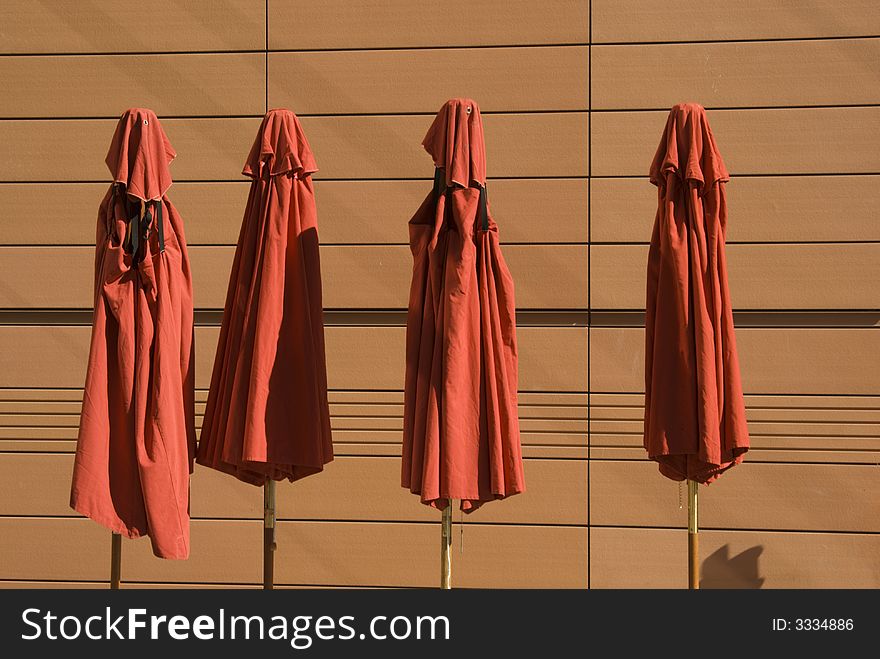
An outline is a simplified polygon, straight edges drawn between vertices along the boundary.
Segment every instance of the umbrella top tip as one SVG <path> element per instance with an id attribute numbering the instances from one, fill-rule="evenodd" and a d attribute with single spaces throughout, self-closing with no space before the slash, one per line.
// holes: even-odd
<path id="1" fill-rule="evenodd" d="M 139 107 L 130 107 L 121 114 L 121 119 L 126 119 L 130 117 L 134 117 L 138 120 L 142 120 L 146 124 L 152 120 L 157 120 L 157 115 L 151 109 Z"/>
<path id="2" fill-rule="evenodd" d="M 292 110 L 285 108 L 274 108 L 267 111 L 265 116 L 269 117 L 274 115 L 291 116 L 296 116 Z"/>
<path id="3" fill-rule="evenodd" d="M 680 113 L 687 114 L 689 113 L 704 114 L 706 109 L 700 104 L 692 102 L 677 103 L 671 108 L 671 112 L 676 113 Z"/>
<path id="4" fill-rule="evenodd" d="M 456 97 L 448 100 L 444 105 L 454 109 L 459 107 L 464 106 L 468 115 L 474 110 L 479 111 L 479 105 L 473 99 L 465 97 Z"/>

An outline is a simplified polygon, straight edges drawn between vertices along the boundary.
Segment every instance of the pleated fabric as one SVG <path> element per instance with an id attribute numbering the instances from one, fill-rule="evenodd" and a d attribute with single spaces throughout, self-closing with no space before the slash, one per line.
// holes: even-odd
<path id="1" fill-rule="evenodd" d="M 689 479 L 709 484 L 729 468 L 741 462 L 749 444 L 725 258 L 725 236 L 727 219 L 726 186 L 729 176 L 714 139 L 704 108 L 693 103 L 673 106 L 650 170 L 650 180 L 658 189 L 658 205 L 648 258 L 647 289 L 644 445 L 650 458 L 658 462 L 660 473 L 674 480 Z"/>
<path id="2" fill-rule="evenodd" d="M 290 110 L 276 109 L 266 114 L 242 172 L 252 182 L 233 263 L 196 462 L 258 486 L 270 480 L 293 480 L 320 472 L 333 457 L 327 389 L 317 215 L 311 174 L 317 171 L 315 160 L 297 117 Z"/>
<path id="3" fill-rule="evenodd" d="M 80 513 L 129 538 L 149 535 L 155 556 L 182 560 L 189 555 L 189 480 L 195 448 L 194 409 L 193 312 L 191 275 L 182 219 L 165 194 L 172 182 L 169 165 L 176 155 L 154 112 L 134 107 L 121 115 L 106 160 L 114 181 L 100 205 L 97 222 L 93 326 L 69 505 Z"/>
<path id="4" fill-rule="evenodd" d="M 436 164 L 435 187 L 409 222 L 413 269 L 407 319 L 405 395 L 402 484 L 427 504 L 443 510 L 451 499 L 460 499 L 462 511 L 471 512 L 485 502 L 525 491 L 517 408 L 517 355 L 514 284 L 500 250 L 498 229 L 487 203 L 483 133 L 479 106 L 471 99 L 452 99 L 442 107 L 422 143 Z"/>

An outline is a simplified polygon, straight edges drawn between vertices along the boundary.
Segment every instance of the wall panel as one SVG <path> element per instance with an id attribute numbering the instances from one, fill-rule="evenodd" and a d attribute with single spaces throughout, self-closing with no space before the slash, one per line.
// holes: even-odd
<path id="1" fill-rule="evenodd" d="M 866 174 L 880 172 L 880 154 L 872 147 L 880 137 L 880 107 L 854 107 L 850 108 L 789 108 L 709 111 L 708 116 L 719 148 L 730 173 L 734 175 L 824 174 Z M 591 155 L 593 176 L 647 176 L 665 124 L 667 112 L 592 112 Z"/>
<path id="2" fill-rule="evenodd" d="M 876 533 L 880 530 L 880 503 L 872 493 L 876 477 L 874 465 L 747 464 L 732 469 L 711 485 L 700 488 L 700 530 L 734 529 Z M 647 461 L 614 461 L 594 460 L 591 465 L 591 523 L 599 526 L 660 527 L 680 528 L 687 525 L 687 508 L 678 508 L 678 484 L 660 475 L 655 464 Z"/>
<path id="3" fill-rule="evenodd" d="M 414 521 L 436 521 L 439 513 L 434 509 L 420 503 L 418 498 L 400 486 L 400 457 L 345 456 L 334 459 L 320 476 L 292 484 L 278 484 L 278 518 L 286 520 Z M 586 463 L 580 460 L 531 460 L 526 460 L 526 475 L 533 491 L 511 499 L 505 506 L 487 507 L 475 520 L 484 523 L 586 525 Z M 69 479 L 73 466 L 72 454 L 0 453 L 0 515 L 55 516 L 78 516 L 69 506 Z M 193 518 L 238 519 L 260 519 L 262 515 L 262 490 L 198 465 L 193 476 L 193 501 L 191 511 Z M 41 482 L 40 497 L 34 497 L 33 486 Z"/>
<path id="4" fill-rule="evenodd" d="M 441 4 L 412 3 L 408 0 L 389 0 L 379 3 L 353 3 L 346 0 L 324 0 L 320 5 L 296 4 L 281 0 L 269 0 L 269 48 L 273 50 L 314 50 L 448 46 L 524 45 L 588 43 L 589 3 L 584 1 L 549 0 L 538 5 L 528 0 L 488 0 L 478 3 L 461 0 L 448 0 Z M 450 20 L 454 16 L 467 16 L 469 20 Z"/>
<path id="5" fill-rule="evenodd" d="M 637 42 L 763 40 L 873 36 L 880 33 L 880 8 L 871 0 L 801 0 L 796 4 L 758 0 L 740 0 L 730 3 L 706 5 L 698 0 L 685 0 L 672 4 L 657 0 L 591 0 L 592 43 L 619 42 Z"/>
<path id="6" fill-rule="evenodd" d="M 144 29 L 144 23 L 136 18 L 142 15 L 144 4 L 136 0 L 90 0 L 86 10 L 80 2 L 33 2 L 29 0 L 7 0 L 0 7 L 0 21 L 5 27 L 0 38 L 0 53 L 99 53 L 264 50 L 265 46 L 266 22 L 265 2 L 260 0 L 214 0 L 210 3 L 182 3 L 176 0 L 151 0 L 150 15 L 160 19 L 161 29 Z"/>
<path id="7" fill-rule="evenodd" d="M 880 308 L 880 290 L 876 284 L 880 279 L 880 244 L 875 243 L 809 245 L 793 244 L 762 244 L 732 245 L 726 248 L 730 293 L 734 309 L 769 309 L 773 310 L 836 309 L 844 310 Z M 591 305 L 597 309 L 644 309 L 648 247 L 624 245 L 616 246 L 604 245 L 591 248 Z"/>
<path id="8" fill-rule="evenodd" d="M 30 388 L 83 387 L 91 328 L 84 326 L 0 326 L 0 387 Z M 336 326 L 326 328 L 328 379 L 330 389 L 396 391 L 403 389 L 405 333 L 404 327 Z M 586 392 L 586 328 L 538 327 L 521 327 L 518 331 L 520 356 L 519 369 L 520 388 L 525 391 L 548 392 Z M 209 387 L 219 327 L 197 327 L 195 334 L 196 358 L 196 387 Z"/>
<path id="9" fill-rule="evenodd" d="M 238 115 L 262 115 L 264 111 L 265 59 L 261 53 L 233 54 L 103 55 L 0 57 L 0 83 L 7 92 L 0 99 L 0 118 L 24 117 L 37 118 L 72 117 L 116 117 L 129 107 L 149 107 L 159 116 Z"/>
<path id="10" fill-rule="evenodd" d="M 880 240 L 880 224 L 873 220 L 880 212 L 880 175 L 820 175 L 816 176 L 770 176 L 734 177 L 726 186 L 729 217 L 727 229 L 727 243 L 747 242 L 764 243 L 874 241 Z M 591 215 L 591 236 L 593 242 L 649 243 L 657 204 L 657 190 L 645 177 L 635 178 L 607 178 L 590 180 L 590 192 L 593 211 Z M 841 217 L 841 221 L 828 221 L 833 217 Z"/>
<path id="11" fill-rule="evenodd" d="M 608 46 L 597 46 L 592 49 L 593 64 L 592 109 L 651 109 L 668 107 L 684 99 L 700 103 L 708 108 L 874 104 L 880 97 L 880 82 L 870 69 L 860 63 L 876 60 L 880 54 L 880 39 L 848 39 L 844 40 L 827 40 Z"/>
<path id="12" fill-rule="evenodd" d="M 584 45 L 567 47 L 352 51 L 328 51 L 269 54 L 269 107 L 295 107 L 300 114 L 436 112 L 443 99 L 462 96 L 477 99 L 481 112 L 554 110 L 587 110 L 588 50 Z"/>
<path id="13" fill-rule="evenodd" d="M 880 583 L 880 571 L 876 559 L 880 546 L 880 538 L 875 534 L 836 534 L 737 531 L 706 531 L 701 534 L 701 586 L 705 588 L 876 588 Z M 687 530 L 596 528 L 591 533 L 591 586 L 595 588 L 685 588 L 687 584 Z"/>
<path id="14" fill-rule="evenodd" d="M 854 395 L 877 395 L 880 390 L 880 333 L 873 329 L 854 328 L 850 329 L 795 328 L 791 329 L 741 328 L 736 332 L 743 386 L 746 393 L 789 395 L 813 394 Z M 636 328 L 592 328 L 591 333 L 591 390 L 597 392 L 640 392 L 644 390 L 644 330 Z"/>

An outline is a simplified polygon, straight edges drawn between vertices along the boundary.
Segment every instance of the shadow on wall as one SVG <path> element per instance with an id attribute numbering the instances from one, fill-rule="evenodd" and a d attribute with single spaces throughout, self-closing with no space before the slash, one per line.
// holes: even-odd
<path id="1" fill-rule="evenodd" d="M 705 559 L 701 565 L 700 589 L 757 589 L 761 588 L 765 580 L 759 573 L 759 558 L 763 551 L 763 546 L 757 546 L 750 548 L 731 558 L 729 545 L 725 544 Z"/>

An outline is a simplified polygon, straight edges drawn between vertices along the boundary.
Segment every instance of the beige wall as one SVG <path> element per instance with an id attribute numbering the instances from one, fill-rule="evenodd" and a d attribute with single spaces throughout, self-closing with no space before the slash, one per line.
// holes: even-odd
<path id="1" fill-rule="evenodd" d="M 196 286 L 199 411 L 203 409 L 226 282 L 248 188 L 239 173 L 265 107 L 288 106 L 300 115 L 321 169 L 316 179 L 328 325 L 327 338 L 336 461 L 320 476 L 280 486 L 278 582 L 293 586 L 430 586 L 438 583 L 439 515 L 397 486 L 402 407 L 403 313 L 409 282 L 406 222 L 430 187 L 431 163 L 419 144 L 432 116 L 448 96 L 472 96 L 484 109 L 491 195 L 521 305 L 521 411 L 528 494 L 488 506 L 465 521 L 463 552 L 454 551 L 456 585 L 547 587 L 683 586 L 686 580 L 685 511 L 679 508 L 678 486 L 659 476 L 640 450 L 645 255 L 653 218 L 654 189 L 645 178 L 670 104 L 685 100 L 704 103 L 731 173 L 729 259 L 753 448 L 746 463 L 703 491 L 703 583 L 717 587 L 880 586 L 880 335 L 877 330 L 880 295 L 880 79 L 876 74 L 880 35 L 880 8 L 870 0 L 809 0 L 795 5 L 743 0 L 712 6 L 639 0 L 450 2 L 225 0 L 216 3 L 159 1 L 149 23 L 139 20 L 142 2 L 38 3 L 13 0 L 0 6 L 0 145 L 0 567 L 0 586 L 108 585 L 109 533 L 66 507 L 87 350 L 94 216 L 108 179 L 103 160 L 117 114 L 131 104 L 154 108 L 178 153 L 170 195 L 185 219 Z M 124 542 L 122 578 L 130 585 L 257 584 L 261 577 L 260 491 L 200 467 L 193 479 L 193 555 L 186 563 L 154 560 L 145 541 Z"/>

